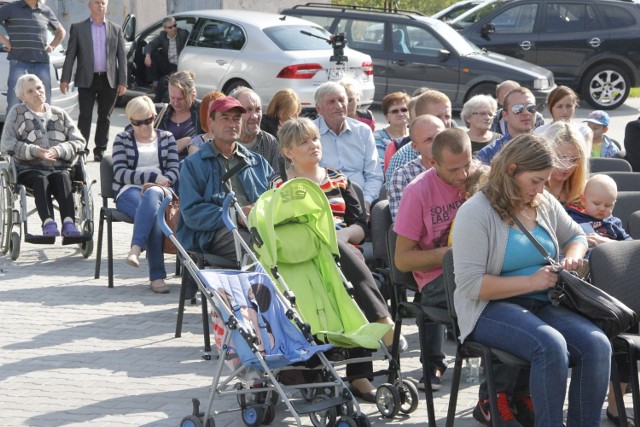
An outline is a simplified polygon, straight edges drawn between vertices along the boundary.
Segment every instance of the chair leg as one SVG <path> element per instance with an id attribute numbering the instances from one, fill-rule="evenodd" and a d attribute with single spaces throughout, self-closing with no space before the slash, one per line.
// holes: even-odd
<path id="1" fill-rule="evenodd" d="M 635 345 L 629 342 L 628 349 L 628 357 L 629 363 L 631 367 L 631 378 L 632 396 L 634 415 L 634 423 L 636 426 L 640 426 L 640 388 L 638 376 L 638 365 L 637 367 L 638 357 Z"/>
<path id="2" fill-rule="evenodd" d="M 493 374 L 493 361 L 490 349 L 485 347 L 483 350 L 483 354 L 482 361 L 485 367 L 485 379 L 487 383 L 487 390 L 489 398 L 490 405 L 491 419 L 491 426 L 498 427 L 499 414 L 497 402 L 497 394 Z"/>
<path id="3" fill-rule="evenodd" d="M 417 310 L 416 320 L 418 323 L 418 331 L 420 339 L 420 349 L 422 357 L 423 377 L 425 385 L 425 396 L 427 407 L 428 421 L 428 425 L 434 427 L 436 426 L 434 401 L 431 380 L 431 366 L 430 368 L 431 355 L 428 351 L 428 344 L 425 336 L 424 329 L 425 319 L 421 309 Z"/>
<path id="4" fill-rule="evenodd" d="M 100 216 L 98 234 L 97 248 L 96 257 L 95 271 L 94 278 L 97 279 L 100 277 L 101 262 L 102 250 L 103 236 L 105 216 L 103 209 L 100 209 Z"/>
<path id="5" fill-rule="evenodd" d="M 615 354 L 612 354 L 611 363 L 611 380 L 615 398 L 617 410 L 618 414 L 626 414 L 626 411 L 624 403 L 623 396 L 620 385 L 620 377 L 619 373 L 618 366 L 615 359 Z M 619 427 L 627 427 L 628 425 L 626 416 L 619 416 Z"/>
<path id="6" fill-rule="evenodd" d="M 455 413 L 457 405 L 457 401 L 461 377 L 462 365 L 463 359 L 462 355 L 458 352 L 457 352 L 454 364 L 454 368 L 451 387 L 449 403 L 446 422 L 446 427 L 453 427 L 455 419 Z"/>
<path id="7" fill-rule="evenodd" d="M 113 269 L 113 252 L 112 229 L 112 222 L 111 218 L 107 218 L 107 235 L 108 257 L 107 261 L 108 265 L 108 288 L 114 288 Z"/>
<path id="8" fill-rule="evenodd" d="M 189 280 L 188 280 L 190 276 L 188 271 L 185 271 L 182 277 L 180 291 L 178 312 L 176 326 L 175 337 L 177 338 L 181 337 L 181 333 L 183 321 L 185 304 L 186 293 L 186 289 L 189 284 Z"/>
<path id="9" fill-rule="evenodd" d="M 181 260 L 179 252 L 178 254 L 176 254 L 175 272 L 175 276 L 177 277 L 181 276 L 181 270 L 182 272 L 181 265 Z"/>

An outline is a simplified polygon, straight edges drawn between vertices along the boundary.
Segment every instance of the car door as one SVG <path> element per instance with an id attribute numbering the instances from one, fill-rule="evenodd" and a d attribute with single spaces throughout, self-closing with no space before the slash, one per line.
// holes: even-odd
<path id="1" fill-rule="evenodd" d="M 537 2 L 527 2 L 504 8 L 498 13 L 493 14 L 464 31 L 464 35 L 478 46 L 494 52 L 513 57 L 529 62 L 536 63 L 538 35 L 535 30 L 537 15 L 542 6 Z"/>
<path id="2" fill-rule="evenodd" d="M 588 3 L 574 3 L 567 1 L 563 2 L 551 2 L 547 3 L 545 12 L 541 15 L 543 22 L 537 48 L 537 64 L 553 71 L 557 83 L 568 82 L 576 82 L 583 65 L 602 48 L 602 44 L 609 39 L 609 31 L 600 22 L 599 18 L 592 5 Z"/>
<path id="3" fill-rule="evenodd" d="M 411 23 L 391 23 L 390 28 L 390 36 L 387 44 L 389 64 L 387 79 L 387 92 L 405 91 L 410 94 L 416 89 L 426 86 L 444 93 L 453 101 L 457 98 L 460 72 L 460 59 L 430 27 L 415 25 Z"/>
<path id="4" fill-rule="evenodd" d="M 178 69 L 195 71 L 197 85 L 199 98 L 209 92 L 216 90 L 221 91 L 225 88 L 221 87 L 226 75 L 234 65 L 234 61 L 237 57 L 246 43 L 247 37 L 242 28 L 235 24 L 223 20 L 212 18 L 201 18 L 195 26 L 185 47 L 180 55 Z"/>

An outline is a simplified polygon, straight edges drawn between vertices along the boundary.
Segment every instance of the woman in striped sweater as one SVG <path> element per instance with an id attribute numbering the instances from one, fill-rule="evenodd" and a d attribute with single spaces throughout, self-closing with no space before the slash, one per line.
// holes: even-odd
<path id="1" fill-rule="evenodd" d="M 134 219 L 134 227 L 131 248 L 126 260 L 129 265 L 139 268 L 139 254 L 146 249 L 151 291 L 158 293 L 169 293 L 169 288 L 164 281 L 166 273 L 162 248 L 164 235 L 156 223 L 156 215 L 165 193 L 164 187 L 170 187 L 176 184 L 179 174 L 179 164 L 175 138 L 170 132 L 154 129 L 155 107 L 151 99 L 145 96 L 133 98 L 127 105 L 125 112 L 131 124 L 116 136 L 113 147 L 113 189 L 117 209 Z"/>

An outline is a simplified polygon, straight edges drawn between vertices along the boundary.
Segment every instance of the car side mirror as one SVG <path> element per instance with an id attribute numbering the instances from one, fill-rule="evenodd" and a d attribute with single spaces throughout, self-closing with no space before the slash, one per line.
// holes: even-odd
<path id="1" fill-rule="evenodd" d="M 440 49 L 438 53 L 438 57 L 441 62 L 447 61 L 450 55 L 450 51 L 449 51 L 445 49 Z"/>
<path id="2" fill-rule="evenodd" d="M 495 25 L 492 23 L 488 23 L 483 25 L 480 32 L 483 37 L 487 37 L 490 33 L 491 34 L 495 33 Z"/>

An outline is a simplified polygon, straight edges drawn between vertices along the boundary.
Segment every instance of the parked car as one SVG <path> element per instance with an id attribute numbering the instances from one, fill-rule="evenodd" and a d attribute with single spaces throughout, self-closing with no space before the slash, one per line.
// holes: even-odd
<path id="1" fill-rule="evenodd" d="M 451 20 L 450 25 L 471 41 L 482 48 L 537 64 L 551 70 L 554 74 L 557 83 L 566 85 L 574 89 L 596 109 L 613 109 L 623 104 L 628 96 L 631 88 L 640 84 L 640 3 L 629 0 L 497 0 L 478 9 L 473 13 Z"/>
<path id="2" fill-rule="evenodd" d="M 50 53 L 50 66 L 52 90 L 52 99 L 46 102 L 64 109 L 75 119 L 77 116 L 76 112 L 78 106 L 77 93 L 72 82 L 66 94 L 62 94 L 59 89 L 59 80 L 62 75 L 62 68 L 64 61 L 64 52 L 62 46 L 57 46 L 55 50 Z M 0 42 L 0 124 L 5 122 L 7 103 L 7 95 L 9 88 L 7 88 L 9 71 L 9 63 L 4 45 Z M 5 28 L 0 26 L 0 31 L 4 36 L 8 38 Z M 53 41 L 53 34 L 48 32 L 48 42 Z M 0 1 L 0 6 L 6 5 L 9 1 Z M 14 88 L 9 89 L 14 91 Z"/>
<path id="3" fill-rule="evenodd" d="M 200 10 L 172 15 L 176 20 L 178 27 L 187 29 L 191 34 L 179 58 L 178 70 L 194 70 L 196 77 L 197 95 L 201 97 L 212 90 L 217 90 L 227 93 L 240 86 L 250 87 L 258 93 L 265 106 L 277 90 L 287 87 L 293 89 L 297 94 L 304 109 L 315 109 L 314 94 L 318 86 L 329 79 L 338 80 L 344 76 L 352 76 L 360 86 L 362 93 L 362 104 L 369 105 L 373 100 L 374 88 L 372 59 L 367 55 L 348 48 L 343 51 L 349 60 L 342 66 L 329 60 L 334 52 L 328 41 L 332 35 L 320 26 L 304 20 L 276 14 L 234 10 Z M 162 29 L 161 21 L 155 22 L 135 35 L 136 16 L 129 15 L 123 25 L 125 38 L 128 43 L 129 94 L 143 94 L 151 84 L 143 60 L 142 50 Z"/>
<path id="4" fill-rule="evenodd" d="M 463 0 L 450 5 L 442 10 L 435 13 L 430 17 L 438 19 L 444 22 L 449 22 L 478 8 L 488 2 L 493 2 L 496 0 Z"/>
<path id="5" fill-rule="evenodd" d="M 454 109 L 459 110 L 467 99 L 474 95 L 483 93 L 495 95 L 495 86 L 504 80 L 511 79 L 532 90 L 539 106 L 543 105 L 549 92 L 555 87 L 553 74 L 549 71 L 530 63 L 479 49 L 446 24 L 438 20 L 415 13 L 404 11 L 386 11 L 382 9 L 351 6 L 347 7 L 312 3 L 283 10 L 284 15 L 300 17 L 320 24 L 331 33 L 345 32 L 348 46 L 371 56 L 374 65 L 375 101 L 381 101 L 386 94 L 398 91 L 404 91 L 410 94 L 416 89 L 424 86 L 442 91 L 450 98 Z"/>

